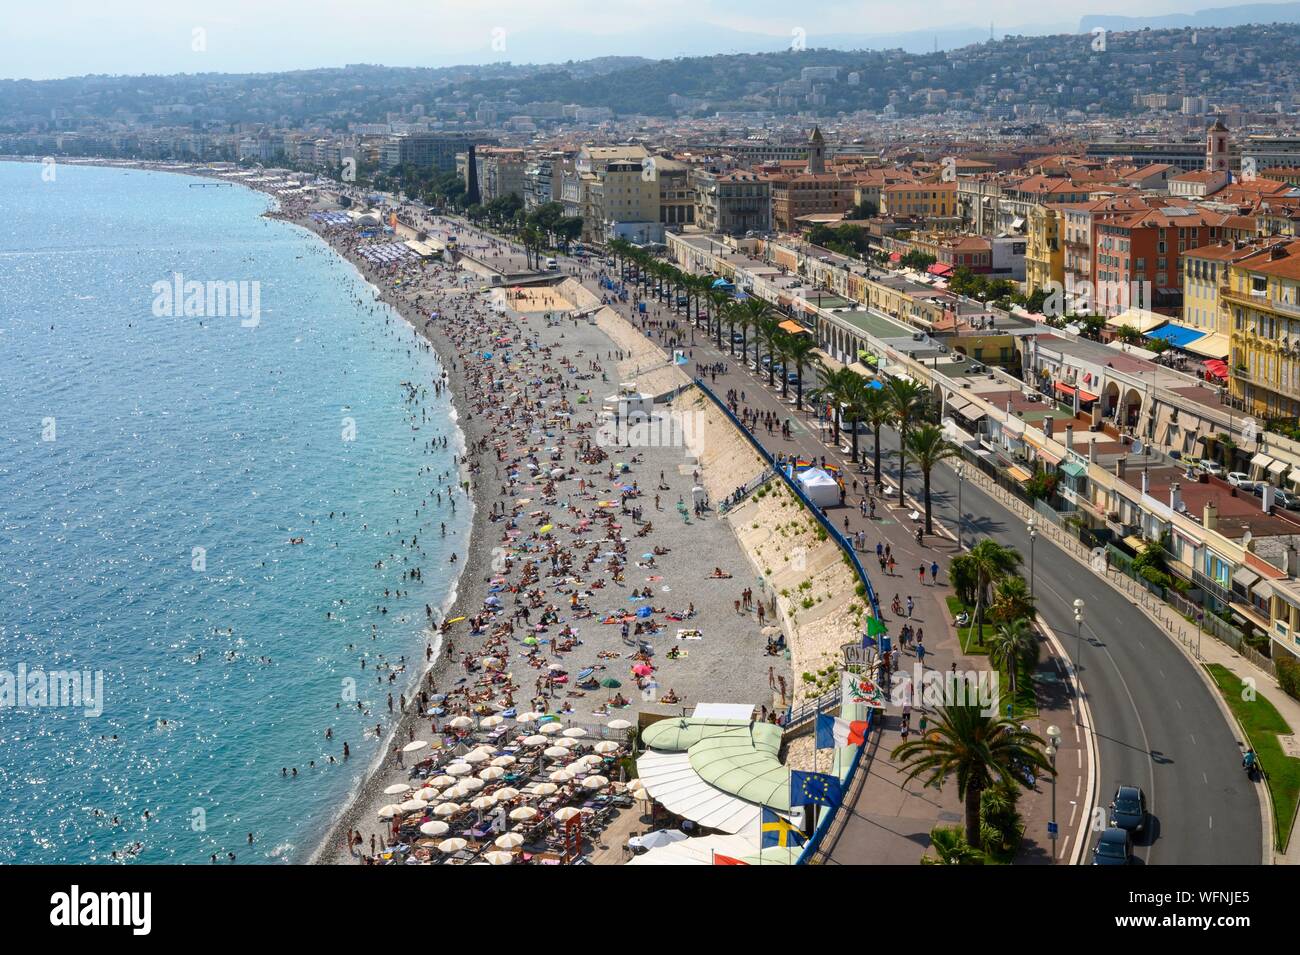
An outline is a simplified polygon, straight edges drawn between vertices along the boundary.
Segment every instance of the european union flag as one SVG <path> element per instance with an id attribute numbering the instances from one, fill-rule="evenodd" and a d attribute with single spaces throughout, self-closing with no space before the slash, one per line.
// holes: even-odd
<path id="1" fill-rule="evenodd" d="M 767 807 L 763 807 L 761 811 L 761 848 L 776 847 L 800 847 L 807 841 L 797 827 Z"/>
<path id="2" fill-rule="evenodd" d="M 838 805 L 842 797 L 840 782 L 835 776 L 828 774 L 791 771 L 790 784 L 790 802 L 791 806 L 816 804 L 831 807 Z"/>

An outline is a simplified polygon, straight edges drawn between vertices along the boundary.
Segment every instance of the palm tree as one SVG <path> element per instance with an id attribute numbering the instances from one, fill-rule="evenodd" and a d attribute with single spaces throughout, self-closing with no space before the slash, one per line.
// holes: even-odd
<path id="1" fill-rule="evenodd" d="M 751 330 L 755 332 L 755 341 L 758 342 L 758 335 L 759 323 L 770 315 L 770 307 L 767 302 L 754 296 L 750 296 L 741 302 L 743 309 L 744 321 L 737 323 L 742 325 L 741 358 L 747 362 L 748 334 Z M 756 355 L 756 367 L 760 359 Z"/>
<path id="2" fill-rule="evenodd" d="M 773 387 L 776 364 L 775 344 L 782 331 L 780 327 L 780 321 L 774 316 L 770 314 L 765 314 L 756 323 L 755 327 L 756 335 L 761 342 L 769 357 L 768 368 L 768 387 Z"/>
<path id="3" fill-rule="evenodd" d="M 893 412 L 889 398 L 883 388 L 868 387 L 865 381 L 860 410 L 861 419 L 871 426 L 874 439 L 874 460 L 875 484 L 882 488 L 881 469 L 881 428 L 893 420 Z"/>
<path id="4" fill-rule="evenodd" d="M 712 322 L 716 320 L 720 328 L 723 312 L 734 300 L 726 291 L 720 288 L 713 288 L 711 284 L 707 293 L 710 308 L 707 317 L 708 325 L 707 332 L 712 332 Z"/>
<path id="5" fill-rule="evenodd" d="M 1021 617 L 1001 626 L 990 638 L 988 657 L 991 663 L 1008 674 L 1011 699 L 1015 699 L 1017 695 L 1019 670 L 1023 664 L 1035 664 L 1038 660 L 1041 647 L 1038 636 L 1030 625 L 1027 618 Z"/>
<path id="6" fill-rule="evenodd" d="M 792 365 L 796 375 L 796 410 L 802 410 L 803 382 L 805 370 L 815 370 L 821 363 L 819 358 L 812 354 L 818 345 L 812 335 L 802 333 L 790 336 L 786 343 L 785 360 L 788 368 Z"/>
<path id="7" fill-rule="evenodd" d="M 908 782 L 924 774 L 926 787 L 940 788 L 952 775 L 956 777 L 958 796 L 964 800 L 966 842 L 973 847 L 980 844 L 980 795 L 996 783 L 1029 786 L 1024 772 L 1032 767 L 1048 774 L 1054 772 L 1043 752 L 1043 740 L 1020 727 L 1015 721 L 996 715 L 1001 703 L 995 703 L 990 714 L 976 702 L 939 707 L 934 724 L 924 737 L 900 744 L 891 752 L 891 759 L 901 762 Z"/>
<path id="8" fill-rule="evenodd" d="M 819 400 L 830 405 L 832 413 L 831 417 L 833 430 L 832 443 L 839 446 L 841 408 L 851 396 L 852 383 L 845 375 L 857 375 L 843 368 L 832 370 L 824 366 L 819 370 Z M 819 408 L 819 419 L 824 412 Z"/>
<path id="9" fill-rule="evenodd" d="M 990 605 L 990 615 L 995 622 L 1010 623 L 1023 618 L 1031 618 L 1034 614 L 1034 600 L 1024 579 L 1017 576 L 1007 576 L 997 582 Z"/>
<path id="10" fill-rule="evenodd" d="M 908 437 L 913 421 L 922 416 L 929 395 L 924 387 L 911 381 L 900 378 L 890 378 L 884 387 L 892 409 L 894 422 L 899 434 L 899 475 L 898 502 L 901 506 L 904 501 L 905 466 Z"/>
<path id="11" fill-rule="evenodd" d="M 859 459 L 859 423 L 863 418 L 863 409 L 869 390 L 864 379 L 855 373 L 845 369 L 846 373 L 843 377 L 842 396 L 844 407 L 844 415 L 851 430 L 851 459 L 855 464 Z"/>
<path id="12" fill-rule="evenodd" d="M 1021 563 L 1021 555 L 1013 548 L 1001 545 L 986 537 L 978 541 L 965 556 L 975 576 L 977 643 L 983 645 L 984 610 L 988 602 L 990 590 L 996 582 L 1014 573 Z"/>
<path id="13" fill-rule="evenodd" d="M 906 454 L 915 462 L 922 473 L 925 528 L 925 534 L 933 534 L 931 499 L 931 474 L 933 467 L 943 461 L 959 456 L 960 452 L 957 446 L 945 438 L 941 427 L 933 424 L 924 424 L 906 436 Z"/>
<path id="14" fill-rule="evenodd" d="M 961 827 L 951 826 L 936 826 L 930 830 L 931 847 L 935 853 L 934 857 L 926 853 L 920 860 L 922 865 L 979 865 L 984 863 L 984 854 L 968 843 Z"/>

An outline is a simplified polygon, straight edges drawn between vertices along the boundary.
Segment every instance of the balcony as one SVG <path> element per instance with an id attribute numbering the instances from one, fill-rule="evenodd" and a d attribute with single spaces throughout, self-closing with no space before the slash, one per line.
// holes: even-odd
<path id="1" fill-rule="evenodd" d="M 1300 304 L 1293 303 L 1279 299 L 1271 298 L 1264 292 L 1243 292 L 1224 286 L 1219 287 L 1220 300 L 1242 305 L 1248 308 L 1269 311 L 1288 317 L 1300 318 Z"/>

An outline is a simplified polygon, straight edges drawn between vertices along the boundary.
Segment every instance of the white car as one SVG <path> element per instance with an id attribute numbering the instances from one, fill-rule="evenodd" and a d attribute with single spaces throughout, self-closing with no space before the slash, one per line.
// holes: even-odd
<path id="1" fill-rule="evenodd" d="M 1259 482 L 1252 480 L 1246 472 L 1229 472 L 1226 476 L 1226 480 L 1235 487 L 1247 490 L 1252 490 Z"/>
<path id="2" fill-rule="evenodd" d="M 1220 476 L 1223 472 L 1223 467 L 1217 462 L 1209 459 L 1205 459 L 1200 461 L 1198 465 L 1199 469 L 1206 473 L 1215 476 Z"/>

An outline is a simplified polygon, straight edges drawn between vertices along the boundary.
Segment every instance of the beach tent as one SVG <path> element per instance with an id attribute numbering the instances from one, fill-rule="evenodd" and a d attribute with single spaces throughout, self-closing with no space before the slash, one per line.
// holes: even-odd
<path id="1" fill-rule="evenodd" d="M 840 499 L 838 483 L 825 471 L 819 468 L 809 468 L 799 474 L 797 480 L 805 495 L 816 505 L 822 508 L 838 504 Z"/>

